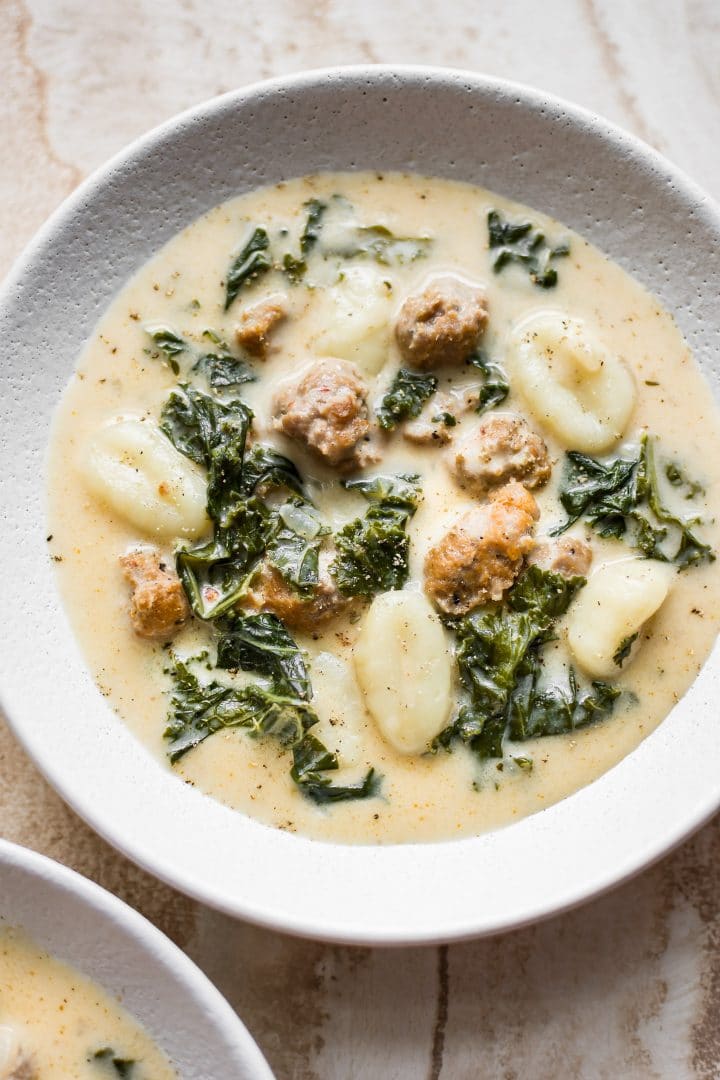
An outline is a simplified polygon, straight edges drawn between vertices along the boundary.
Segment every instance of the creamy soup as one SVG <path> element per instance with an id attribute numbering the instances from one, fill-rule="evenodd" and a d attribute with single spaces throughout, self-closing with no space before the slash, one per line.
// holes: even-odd
<path id="1" fill-rule="evenodd" d="M 0 927 L 0 1080 L 118 1080 L 170 1080 L 178 1075 L 166 1057 L 118 1001 L 76 970 L 48 955 L 19 930 Z"/>
<path id="2" fill-rule="evenodd" d="M 711 512 L 720 466 L 720 427 L 710 393 L 669 312 L 598 250 L 554 220 L 470 185 L 406 175 L 325 174 L 266 188 L 218 206 L 169 242 L 119 293 L 87 345 L 58 410 L 49 457 L 49 554 L 55 559 L 66 607 L 101 691 L 142 742 L 184 781 L 260 821 L 317 838 L 347 842 L 427 841 L 480 833 L 551 805 L 596 778 L 630 752 L 668 713 L 696 676 L 718 631 L 718 527 Z"/>

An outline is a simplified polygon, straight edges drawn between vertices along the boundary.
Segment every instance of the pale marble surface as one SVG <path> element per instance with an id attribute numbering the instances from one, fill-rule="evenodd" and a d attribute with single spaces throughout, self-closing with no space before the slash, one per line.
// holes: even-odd
<path id="1" fill-rule="evenodd" d="M 51 855 L 111 888 L 154 920 L 196 959 L 238 1008 L 281 1078 L 474 1080 L 478 1078 L 712 1078 L 720 1076 L 720 825 L 717 821 L 657 867 L 601 900 L 538 927 L 471 945 L 392 952 L 331 947 L 289 939 L 220 917 L 152 880 L 108 848 L 50 790 L 4 728 L 0 729 L 0 834 Z M 716 195 L 720 195 L 720 14 L 716 0 L 510 0 L 479 4 L 474 0 L 396 0 L 390 5 L 377 0 L 248 0 L 232 5 L 199 0 L 48 0 L 0 0 L 0 205 L 0 273 L 4 271 L 41 222 L 83 176 L 132 138 L 183 108 L 218 92 L 270 75 L 340 62 L 427 62 L 474 69 L 535 84 L 605 114 L 654 144 Z"/>

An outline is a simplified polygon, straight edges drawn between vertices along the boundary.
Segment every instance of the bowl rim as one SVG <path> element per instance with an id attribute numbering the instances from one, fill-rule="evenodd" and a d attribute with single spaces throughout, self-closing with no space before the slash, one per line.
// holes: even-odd
<path id="1" fill-rule="evenodd" d="M 40 757 L 29 736 L 6 708 L 10 728 L 52 786 L 108 842 L 151 873 L 210 907 L 273 929 L 320 940 L 368 945 L 412 945 L 455 941 L 496 934 L 530 924 L 571 909 L 618 886 L 665 855 L 708 820 L 720 807 L 720 782 L 700 796 L 688 797 L 683 815 L 654 834 L 642 837 L 634 852 L 600 872 L 588 870 L 569 888 L 489 919 L 473 915 L 461 921 L 432 918 L 423 927 L 401 928 L 396 916 L 383 923 L 349 925 L 342 917 L 297 916 L 287 909 L 259 907 L 237 893 L 207 886 L 201 877 L 147 847 L 142 837 L 131 837 L 115 819 L 102 818 L 87 796 L 74 790 L 69 778 L 56 770 L 52 761 Z M 326 67 L 259 81 L 202 102 L 167 120 L 128 145 L 90 175 L 51 215 L 15 262 L 0 289 L 0 308 L 59 228 L 79 210 L 88 194 L 97 191 L 118 168 L 141 160 L 150 148 L 171 137 L 188 121 L 201 122 L 230 105 L 243 106 L 261 94 L 277 91 L 301 91 L 332 79 L 379 80 L 389 77 L 445 84 L 470 83 L 474 91 L 512 96 L 524 109 L 560 111 L 573 125 L 583 127 L 632 158 L 637 164 L 674 182 L 680 194 L 709 214 L 720 236 L 720 209 L 697 183 L 644 142 L 589 110 L 551 94 L 515 82 L 460 69 L 421 65 L 382 64 Z M 425 845 L 349 846 L 307 841 L 335 854 L 340 866 L 350 852 L 420 850 L 474 845 L 480 849 L 488 836 L 525 834 L 527 822 L 550 821 L 567 799 L 511 826 L 482 836 Z M 593 783 L 572 796 L 573 804 L 579 807 Z M 629 755 L 611 773 L 628 769 Z"/>
<path id="2" fill-rule="evenodd" d="M 236 1064 L 246 1070 L 247 1079 L 272 1080 L 273 1075 L 260 1049 L 241 1019 L 219 990 L 187 954 L 151 922 L 119 897 L 72 869 L 47 856 L 4 839 L 0 839 L 0 880 L 5 873 L 17 870 L 33 879 L 34 890 L 29 906 L 39 897 L 56 897 L 62 893 L 79 909 L 90 909 L 124 938 L 132 940 L 153 961 L 138 972 L 138 980 L 160 993 L 160 987 L 174 984 L 182 987 L 191 995 L 198 1019 L 202 1018 L 205 1025 L 212 1024 L 218 1034 L 222 1034 L 227 1049 L 237 1056 Z M 93 981 L 98 982 L 97 977 L 86 973 L 81 963 L 51 947 L 46 949 L 51 957 L 71 966 Z M 45 951 L 47 946 L 29 931 L 30 939 Z M 8 927 L 26 929 L 13 915 Z M 123 1006 L 140 1025 L 145 1023 L 123 1002 Z M 115 997 L 117 992 L 99 982 L 106 992 Z M 4 914 L 3 901 L 0 897 L 0 915 Z M 167 1046 L 164 1051 L 171 1055 L 173 1047 Z"/>

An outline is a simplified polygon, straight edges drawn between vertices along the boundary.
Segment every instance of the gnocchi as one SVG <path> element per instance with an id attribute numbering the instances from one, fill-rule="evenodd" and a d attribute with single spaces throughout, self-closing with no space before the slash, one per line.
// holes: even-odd
<path id="1" fill-rule="evenodd" d="M 636 395 L 634 381 L 624 362 L 595 340 L 580 320 L 566 317 L 554 312 L 539 312 L 520 324 L 511 335 L 506 360 L 511 378 L 539 422 L 547 427 L 565 447 L 588 452 L 601 452 L 610 448 L 622 437 L 634 408 Z"/>
<path id="2" fill-rule="evenodd" d="M 373 267 L 355 266 L 346 270 L 342 281 L 327 291 L 322 302 L 322 315 L 323 329 L 316 337 L 315 348 L 320 355 L 337 357 L 353 362 L 368 376 L 374 376 L 381 370 L 387 358 L 390 335 L 391 294 L 385 282 Z"/>
<path id="3" fill-rule="evenodd" d="M 421 754 L 446 723 L 451 708 L 451 661 L 441 623 L 425 596 L 419 592 L 395 591 L 377 595 L 367 614 L 355 651 L 356 669 L 367 707 L 381 734 L 395 749 L 404 754 Z"/>
<path id="4" fill-rule="evenodd" d="M 665 600 L 671 587 L 676 572 L 669 565 L 644 559 L 630 559 L 605 564 L 592 575 L 587 585 L 582 589 L 569 614 L 567 629 L 568 644 L 579 664 L 591 677 L 606 677 L 618 674 L 623 663 L 622 651 L 627 650 L 628 660 L 639 647 L 638 635 L 644 625 L 659 609 Z"/>
<path id="5" fill-rule="evenodd" d="M 206 498 L 206 482 L 200 470 L 179 453 L 158 429 L 137 419 L 121 419 L 102 427 L 89 442 L 80 465 L 87 486 L 94 495 L 145 535 L 159 538 L 196 537 L 206 531 L 208 524 L 205 506 Z"/>

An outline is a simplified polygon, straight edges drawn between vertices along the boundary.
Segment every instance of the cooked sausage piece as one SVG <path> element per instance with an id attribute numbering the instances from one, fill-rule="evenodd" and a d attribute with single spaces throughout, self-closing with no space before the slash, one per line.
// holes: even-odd
<path id="1" fill-rule="evenodd" d="M 591 546 L 577 537 L 565 536 L 556 540 L 542 541 L 535 546 L 530 554 L 528 562 L 543 569 L 555 572 L 569 578 L 577 576 L 585 577 L 591 565 L 593 555 Z"/>
<path id="2" fill-rule="evenodd" d="M 492 489 L 514 480 L 520 480 L 528 489 L 543 486 L 550 477 L 551 469 L 547 447 L 543 439 L 531 429 L 524 419 L 514 414 L 502 413 L 491 415 L 472 428 L 459 444 L 450 467 L 461 486 L 476 495 L 482 496 Z"/>
<path id="3" fill-rule="evenodd" d="M 426 370 L 443 365 L 462 363 L 471 354 L 487 325 L 488 315 L 484 291 L 452 277 L 441 277 L 433 280 L 422 293 L 408 298 L 402 306 L 395 327 L 395 336 L 404 360 L 413 367 Z"/>
<path id="4" fill-rule="evenodd" d="M 374 459 L 375 455 L 369 441 L 370 425 L 367 404 L 367 389 L 353 365 L 345 360 L 330 358 L 316 361 L 298 381 L 284 387 L 276 394 L 273 404 L 273 427 L 285 435 L 302 443 L 311 451 L 330 465 L 348 468 L 359 467 Z"/>
<path id="5" fill-rule="evenodd" d="M 175 573 L 168 568 L 155 549 L 142 548 L 133 550 L 120 557 L 120 563 L 125 578 L 133 589 L 129 613 L 134 630 L 141 637 L 153 639 L 169 639 L 189 617 L 190 611 L 181 582 Z"/>
<path id="6" fill-rule="evenodd" d="M 539 513 L 534 496 L 521 484 L 514 481 L 492 493 L 489 501 L 465 513 L 429 552 L 425 562 L 425 590 L 440 610 L 451 615 L 462 615 L 479 605 L 501 599 L 504 592 L 512 585 L 522 566 L 524 558 L 533 547 L 532 532 Z"/>
<path id="7" fill-rule="evenodd" d="M 330 621 L 347 607 L 348 600 L 340 594 L 329 574 L 321 572 L 319 583 L 311 595 L 304 596 L 292 588 L 275 567 L 264 562 L 246 598 L 246 602 L 255 609 L 271 611 L 286 623 L 288 627 L 310 632 Z"/>
<path id="8" fill-rule="evenodd" d="M 270 346 L 270 339 L 272 332 L 287 318 L 287 310 L 284 304 L 278 299 L 271 298 L 256 304 L 242 312 L 235 334 L 237 343 L 252 356 L 262 360 L 266 359 Z"/>

